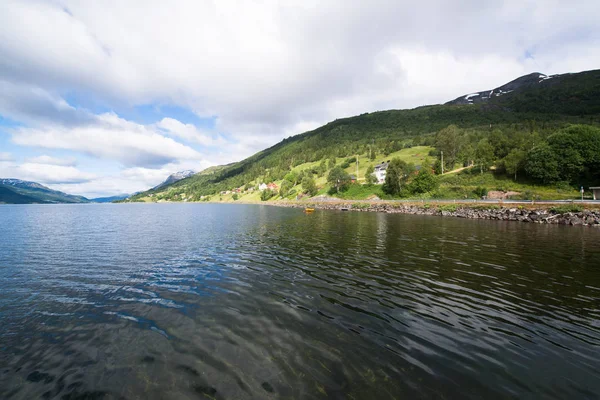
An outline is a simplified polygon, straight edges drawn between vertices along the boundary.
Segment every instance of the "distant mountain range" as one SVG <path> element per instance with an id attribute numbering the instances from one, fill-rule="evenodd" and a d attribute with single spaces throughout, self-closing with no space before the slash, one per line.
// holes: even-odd
<path id="1" fill-rule="evenodd" d="M 91 202 L 96 203 L 109 203 L 117 201 L 126 199 L 131 195 L 127 194 L 123 194 L 121 195 L 112 196 L 106 197 L 102 197 L 94 198 L 90 199 Z"/>
<path id="2" fill-rule="evenodd" d="M 109 203 L 126 199 L 137 194 L 137 193 L 95 198 L 89 199 L 82 196 L 72 195 L 62 192 L 54 190 L 35 182 L 14 179 L 0 178 L 0 204 L 40 204 L 63 203 Z M 166 180 L 154 188 L 155 189 L 166 186 L 186 178 L 193 176 L 196 172 L 189 170 L 177 172 L 168 176 Z"/>
<path id="3" fill-rule="evenodd" d="M 54 203 L 89 203 L 90 200 L 82 196 L 71 195 L 58 191 L 54 190 L 35 182 L 25 181 L 17 179 L 4 179 L 0 178 L 0 203 L 23 204 L 28 204 L 37 203 L 41 204 Z"/>
<path id="4" fill-rule="evenodd" d="M 168 176 L 166 180 L 161 183 L 150 190 L 155 190 L 164 186 L 165 186 L 169 185 L 186 178 L 193 176 L 195 172 L 191 170 L 183 170 L 185 171 L 180 171 L 172 174 Z"/>

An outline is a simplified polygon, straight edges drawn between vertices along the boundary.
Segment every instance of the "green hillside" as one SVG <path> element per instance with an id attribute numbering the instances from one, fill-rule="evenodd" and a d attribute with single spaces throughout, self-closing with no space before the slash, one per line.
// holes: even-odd
<path id="1" fill-rule="evenodd" d="M 37 188 L 29 189 L 31 188 L 25 188 L 13 187 L 12 189 L 18 193 L 35 198 L 37 202 L 58 203 L 87 203 L 90 201 L 83 196 L 71 195 L 58 191 L 52 190 L 47 188 L 43 189 Z"/>
<path id="2" fill-rule="evenodd" d="M 5 203 L 11 203 L 14 201 L 7 201 L 11 198 L 20 199 L 18 203 L 89 203 L 88 199 L 82 196 L 72 195 L 55 190 L 54 190 L 35 182 L 24 181 L 17 179 L 4 179 L 0 178 L 0 187 L 7 189 L 12 193 L 19 195 L 21 197 L 15 197 L 7 192 L 7 195 Z"/>
<path id="3" fill-rule="evenodd" d="M 222 193 L 237 188 L 249 189 L 261 183 L 273 182 L 291 189 L 280 193 L 285 197 L 292 198 L 306 192 L 310 195 L 327 193 L 340 197 L 350 196 L 367 197 L 372 195 L 392 197 L 477 197 L 487 190 L 518 188 L 524 197 L 569 197 L 577 194 L 577 185 L 594 183 L 600 179 L 600 166 L 594 154 L 600 154 L 598 126 L 600 122 L 600 70 L 555 76 L 537 85 L 525 87 L 481 104 L 425 106 L 409 110 L 393 110 L 370 113 L 336 120 L 310 132 L 291 137 L 240 162 L 214 169 L 211 174 L 197 175 L 153 191 L 144 192 L 132 197 L 132 201 L 182 200 L 197 201 L 216 196 L 223 199 Z M 368 166 L 384 160 L 403 158 L 407 165 L 399 176 L 405 177 L 396 189 L 379 185 L 364 185 Z M 327 178 L 336 165 L 350 174 L 356 174 L 356 162 L 358 158 L 358 182 L 345 184 L 342 191 L 332 190 Z M 431 180 L 425 173 L 418 179 L 412 179 L 423 164 L 435 170 L 434 183 L 423 186 L 422 182 Z M 235 197 L 256 201 L 259 195 L 246 191 Z M 442 151 L 444 155 L 444 172 L 466 167 L 464 171 L 447 176 L 442 174 Z M 415 147 L 421 155 L 416 159 L 405 158 Z M 313 179 L 316 188 L 311 188 L 311 181 L 300 182 L 305 178 Z"/>
<path id="4" fill-rule="evenodd" d="M 43 203 L 43 202 L 33 197 L 25 195 L 20 194 L 13 190 L 9 187 L 4 185 L 0 185 L 0 204 L 22 204 Z"/>
<path id="5" fill-rule="evenodd" d="M 597 120 L 596 116 L 600 114 L 600 69 L 573 74 L 567 74 L 556 76 L 544 81 L 539 85 L 531 87 L 524 91 L 515 91 L 500 97 L 493 98 L 489 103 L 508 107 L 513 111 L 555 115 L 591 116 L 590 120 Z"/>

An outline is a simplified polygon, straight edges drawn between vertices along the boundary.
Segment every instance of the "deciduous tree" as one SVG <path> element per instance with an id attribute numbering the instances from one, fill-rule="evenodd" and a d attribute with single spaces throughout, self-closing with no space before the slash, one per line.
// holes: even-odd
<path id="1" fill-rule="evenodd" d="M 414 170 L 414 165 L 408 164 L 404 161 L 398 158 L 393 158 L 390 162 L 387 169 L 386 174 L 385 182 L 382 188 L 384 192 L 395 196 L 400 194 L 410 175 Z"/>
<path id="2" fill-rule="evenodd" d="M 513 175 L 515 180 L 517 179 L 517 175 L 518 171 L 522 170 L 524 166 L 526 157 L 525 151 L 518 149 L 514 149 L 504 158 L 504 165 L 507 173 Z"/>
<path id="3" fill-rule="evenodd" d="M 476 164 L 478 164 L 480 168 L 480 172 L 482 173 L 488 169 L 491 165 L 494 159 L 494 150 L 492 145 L 485 139 L 479 140 L 479 142 L 475 151 L 475 158 Z"/>
<path id="4" fill-rule="evenodd" d="M 351 181 L 350 176 L 342 167 L 337 166 L 332 169 L 328 175 L 327 180 L 331 187 L 333 193 L 336 193 L 345 190 Z"/>
<path id="5" fill-rule="evenodd" d="M 312 177 L 308 176 L 305 176 L 302 181 L 302 187 L 305 193 L 309 194 L 311 197 L 315 195 L 318 191 L 315 181 Z"/>
<path id="6" fill-rule="evenodd" d="M 374 174 L 374 167 L 371 163 L 367 168 L 366 172 L 366 176 L 365 179 L 367 184 L 373 184 L 377 183 L 377 178 Z"/>
<path id="7" fill-rule="evenodd" d="M 543 144 L 531 150 L 527 155 L 525 166 L 525 171 L 529 176 L 546 184 L 558 181 L 560 179 L 559 172 L 559 163 L 556 155 L 553 151 L 551 147 L 546 144 Z"/>

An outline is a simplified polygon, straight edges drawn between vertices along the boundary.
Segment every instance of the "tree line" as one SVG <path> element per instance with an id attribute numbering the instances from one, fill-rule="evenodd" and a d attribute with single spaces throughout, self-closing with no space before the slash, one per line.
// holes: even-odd
<path id="1" fill-rule="evenodd" d="M 472 166 L 482 173 L 493 167 L 496 174 L 506 174 L 516 180 L 521 176 L 529 180 L 544 184 L 563 182 L 573 186 L 583 184 L 600 183 L 600 128 L 590 125 L 572 125 L 550 133 L 540 133 L 533 124 L 529 131 L 504 129 L 491 129 L 488 133 L 461 129 L 455 125 L 451 125 L 439 131 L 435 138 L 436 157 L 435 172 L 440 173 L 442 168 L 446 171 L 462 166 Z"/>

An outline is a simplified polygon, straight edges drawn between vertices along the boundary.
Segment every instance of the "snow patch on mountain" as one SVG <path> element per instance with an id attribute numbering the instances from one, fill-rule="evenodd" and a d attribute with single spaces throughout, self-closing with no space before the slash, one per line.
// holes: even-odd
<path id="1" fill-rule="evenodd" d="M 23 188 L 43 189 L 50 190 L 49 188 L 38 183 L 29 181 L 24 181 L 19 179 L 9 178 L 0 178 L 0 184 Z"/>
<path id="2" fill-rule="evenodd" d="M 523 76 L 494 89 L 482 91 L 461 96 L 445 104 L 452 104 L 459 105 L 487 103 L 492 98 L 504 95 L 525 88 L 541 84 L 546 81 L 560 76 L 562 75 L 549 75 L 536 72 Z"/>
<path id="3" fill-rule="evenodd" d="M 192 176 L 196 174 L 196 172 L 192 170 L 185 170 L 183 171 L 179 171 L 168 176 L 166 180 L 161 183 L 153 188 L 151 189 L 157 189 L 164 186 L 174 183 L 181 180 Z"/>

